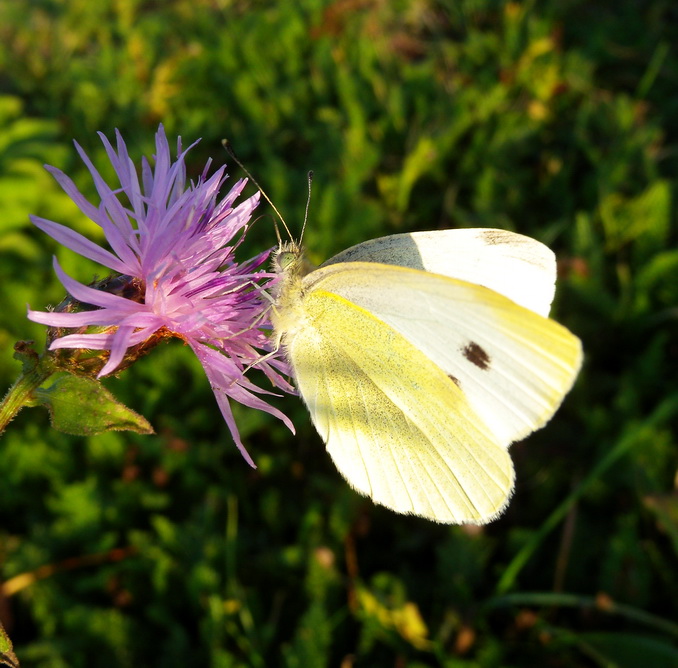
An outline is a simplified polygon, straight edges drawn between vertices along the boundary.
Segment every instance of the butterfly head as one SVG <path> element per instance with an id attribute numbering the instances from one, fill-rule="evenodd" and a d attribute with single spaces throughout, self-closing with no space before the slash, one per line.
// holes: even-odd
<path id="1" fill-rule="evenodd" d="M 304 249 L 298 242 L 291 241 L 289 242 L 282 242 L 274 254 L 272 264 L 272 270 L 277 274 L 287 278 L 293 277 L 298 278 L 308 273 L 314 269 L 314 266 L 307 260 Z"/>
<path id="2" fill-rule="evenodd" d="M 296 242 L 284 242 L 280 244 L 273 257 L 273 269 L 276 274 L 284 274 L 294 270 L 295 264 L 298 264 L 303 253 L 301 246 Z"/>

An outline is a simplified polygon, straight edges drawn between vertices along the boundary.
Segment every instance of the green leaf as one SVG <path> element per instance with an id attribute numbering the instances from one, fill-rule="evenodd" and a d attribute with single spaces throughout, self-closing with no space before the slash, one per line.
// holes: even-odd
<path id="1" fill-rule="evenodd" d="M 127 430 L 145 434 L 153 433 L 153 429 L 146 419 L 122 404 L 98 381 L 88 378 L 66 374 L 61 376 L 47 388 L 41 388 L 35 392 L 37 401 L 48 409 L 53 427 L 62 432 L 75 435 L 93 435 L 114 430 Z"/>
<path id="2" fill-rule="evenodd" d="M 671 214 L 671 187 L 668 181 L 658 180 L 635 198 L 628 198 L 616 192 L 609 195 L 601 202 L 600 213 L 607 240 L 609 250 L 615 252 L 627 244 L 642 239 L 645 245 L 650 244 L 653 250 L 666 244 L 670 228 Z"/>
<path id="3" fill-rule="evenodd" d="M 5 666 L 9 666 L 12 668 L 18 668 L 19 662 L 13 650 L 13 645 L 4 628 L 0 624 L 0 665 Z"/>

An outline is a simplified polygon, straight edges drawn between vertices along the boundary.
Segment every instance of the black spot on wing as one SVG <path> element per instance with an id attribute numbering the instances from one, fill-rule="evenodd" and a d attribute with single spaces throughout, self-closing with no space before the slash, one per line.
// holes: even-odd
<path id="1" fill-rule="evenodd" d="M 460 387 L 460 381 L 455 377 L 449 374 L 448 373 L 448 378 L 458 387 Z"/>
<path id="2" fill-rule="evenodd" d="M 486 370 L 490 367 L 491 359 L 487 352 L 479 345 L 474 342 L 470 342 L 461 350 L 466 359 L 482 370 Z"/>

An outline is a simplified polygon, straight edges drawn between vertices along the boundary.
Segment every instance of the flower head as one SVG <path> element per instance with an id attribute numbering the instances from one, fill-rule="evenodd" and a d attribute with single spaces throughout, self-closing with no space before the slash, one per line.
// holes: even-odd
<path id="1" fill-rule="evenodd" d="M 247 461 L 255 466 L 242 444 L 229 403 L 230 399 L 273 414 L 294 430 L 287 417 L 256 395 L 268 393 L 252 383 L 242 373 L 254 362 L 278 389 L 293 391 L 283 376 L 289 369 L 276 353 L 261 359 L 271 349 L 267 335 L 260 330 L 269 326 L 267 311 L 271 306 L 259 282 L 276 278 L 261 268 L 268 258 L 269 250 L 243 264 L 235 263 L 234 251 L 241 242 L 260 194 L 234 205 L 247 181 L 241 178 L 219 203 L 216 198 L 226 178 L 224 165 L 208 178 L 209 161 L 197 183 L 186 184 L 185 155 L 195 144 L 184 151 L 178 139 L 176 160 L 172 162 L 167 138 L 161 125 L 156 135 L 155 167 L 143 158 L 140 180 L 120 133 L 116 131 L 117 151 L 102 133 L 99 134 L 120 182 L 120 188 L 110 189 L 77 142 L 76 147 L 91 174 L 101 201 L 97 208 L 80 193 L 71 179 L 58 169 L 46 166 L 81 211 L 102 228 L 111 250 L 102 247 L 68 227 L 33 215 L 31 222 L 66 247 L 117 272 L 116 290 L 110 290 L 111 281 L 102 281 L 94 287 L 82 284 L 65 274 L 55 257 L 54 269 L 72 299 L 97 308 L 75 312 L 44 312 L 29 310 L 29 319 L 56 328 L 76 331 L 53 339 L 49 349 L 78 348 L 111 351 L 98 376 L 102 376 L 118 370 L 129 351 L 156 337 L 175 336 L 185 341 L 196 354 L 206 373 L 222 413 L 234 439 Z M 98 327 L 96 333 L 85 328 Z"/>

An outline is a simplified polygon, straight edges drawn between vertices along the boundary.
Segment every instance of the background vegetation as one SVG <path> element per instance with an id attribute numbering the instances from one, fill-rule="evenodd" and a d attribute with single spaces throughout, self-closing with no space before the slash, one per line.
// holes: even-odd
<path id="1" fill-rule="evenodd" d="M 218 140 L 227 136 L 295 230 L 301 226 L 309 168 L 316 174 L 306 241 L 316 261 L 361 240 L 399 231 L 466 226 L 502 227 L 537 237 L 558 252 L 561 274 L 554 316 L 583 338 L 587 362 L 575 388 L 549 426 L 513 447 L 518 488 L 506 515 L 485 528 L 446 527 L 391 513 L 354 494 L 337 474 L 298 399 L 279 400 L 299 429 L 295 438 L 262 413 L 237 409 L 238 422 L 259 468 L 251 471 L 234 448 L 201 370 L 182 345 L 164 345 L 107 386 L 152 422 L 158 435 L 113 434 L 79 439 L 50 430 L 46 412 L 25 409 L 0 442 L 0 614 L 24 667 L 325 666 L 461 667 L 484 666 L 678 666 L 678 439 L 678 233 L 675 204 L 678 161 L 678 9 L 673 0 L 503 2 L 496 0 L 311 0 L 296 4 L 248 0 L 32 0 L 0 0 L 0 385 L 9 386 L 20 370 L 11 350 L 17 339 L 43 340 L 44 329 L 25 320 L 26 303 L 42 309 L 64 297 L 50 263 L 55 252 L 66 270 L 87 283 L 97 270 L 29 226 L 31 212 L 97 235 L 41 166 L 59 165 L 93 198 L 93 187 L 70 142 L 75 137 L 103 172 L 110 174 L 96 131 L 122 130 L 133 155 L 150 154 L 158 122 L 187 142 L 203 137 L 189 165 L 197 176 L 207 156 L 226 161 Z M 275 243 L 268 216 L 250 236 L 250 254 Z"/>

